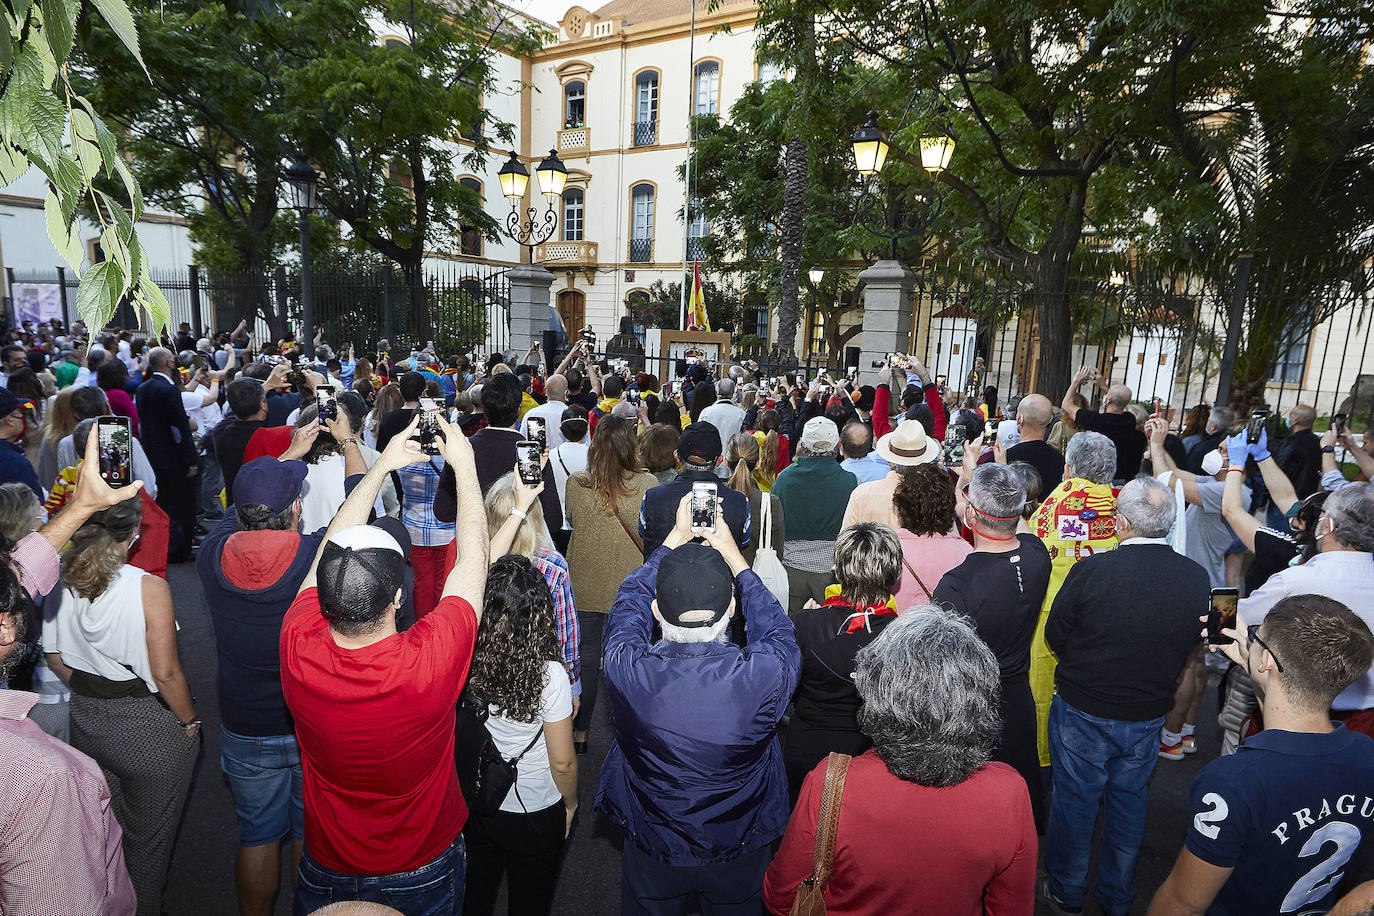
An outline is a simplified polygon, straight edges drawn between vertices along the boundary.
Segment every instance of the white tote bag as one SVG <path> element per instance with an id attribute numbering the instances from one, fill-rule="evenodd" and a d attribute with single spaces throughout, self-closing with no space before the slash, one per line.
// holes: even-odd
<path id="1" fill-rule="evenodd" d="M 787 608 L 789 600 L 789 582 L 787 572 L 772 544 L 772 531 L 771 494 L 761 492 L 761 506 L 760 543 L 757 549 L 752 568 L 783 608 Z"/>

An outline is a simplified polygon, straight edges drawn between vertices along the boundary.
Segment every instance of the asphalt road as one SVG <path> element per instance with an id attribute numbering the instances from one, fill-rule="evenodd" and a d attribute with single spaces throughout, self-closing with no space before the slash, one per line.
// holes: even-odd
<path id="1" fill-rule="evenodd" d="M 231 794 L 219 766 L 219 716 L 217 704 L 214 637 L 193 564 L 172 565 L 169 577 L 180 627 L 179 644 L 182 664 L 204 724 L 205 741 L 175 851 L 164 904 L 170 916 L 234 916 L 237 912 L 233 875 L 238 831 Z M 617 827 L 591 809 L 598 769 L 609 745 L 609 725 L 604 702 L 598 706 L 587 756 L 579 758 L 580 822 L 569 845 L 554 910 L 558 916 L 612 916 L 619 912 L 620 835 Z M 1160 761 L 1153 779 L 1146 833 L 1137 873 L 1137 901 L 1132 913 L 1144 913 L 1154 892 L 1166 876 L 1181 845 L 1188 818 L 1186 790 L 1201 766 L 1217 754 L 1219 740 L 1215 720 L 1215 691 L 1210 689 L 1199 730 L 1200 752 L 1180 762 Z M 290 914 L 290 879 L 283 854 L 283 893 L 279 895 L 276 914 Z M 1098 913 L 1090 902 L 1084 912 Z M 1036 915 L 1049 913 L 1041 906 Z"/>

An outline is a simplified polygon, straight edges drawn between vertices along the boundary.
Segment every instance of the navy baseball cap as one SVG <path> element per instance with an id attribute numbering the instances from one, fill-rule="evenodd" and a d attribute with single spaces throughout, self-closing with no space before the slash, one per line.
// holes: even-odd
<path id="1" fill-rule="evenodd" d="M 302 486 L 307 474 L 308 467 L 304 462 L 297 460 L 282 461 L 265 455 L 242 466 L 234 480 L 233 491 L 235 505 L 262 505 L 274 513 L 283 512 L 302 496 Z"/>
<path id="2" fill-rule="evenodd" d="M 717 427 L 707 422 L 698 421 L 687 425 L 681 433 L 677 447 L 677 454 L 683 462 L 691 461 L 697 464 L 713 464 L 722 454 L 720 433 Z"/>
<path id="3" fill-rule="evenodd" d="M 734 593 L 734 580 L 728 565 L 720 553 L 710 546 L 689 541 L 677 547 L 662 558 L 659 565 L 656 582 L 656 596 L 659 613 L 668 624 L 686 627 L 706 627 L 716 624 L 726 612 Z"/>

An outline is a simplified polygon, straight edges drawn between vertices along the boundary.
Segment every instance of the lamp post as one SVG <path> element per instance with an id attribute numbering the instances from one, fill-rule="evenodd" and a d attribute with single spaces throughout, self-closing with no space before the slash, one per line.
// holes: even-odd
<path id="1" fill-rule="evenodd" d="M 824 270 L 818 265 L 813 265 L 808 271 L 808 278 L 813 286 L 819 286 L 823 279 L 824 275 Z"/>
<path id="2" fill-rule="evenodd" d="M 889 199 L 879 192 L 878 180 L 888 157 L 889 146 L 879 125 L 877 111 L 870 110 L 863 125 L 852 134 L 851 142 L 856 168 L 861 177 L 861 193 L 856 203 L 853 221 L 872 234 L 889 241 L 891 259 L 897 260 L 898 241 L 923 235 L 937 219 L 943 207 L 943 197 L 939 194 L 923 192 L 916 194 L 909 205 L 899 200 Z M 920 138 L 921 165 L 934 179 L 947 168 L 954 150 L 954 140 L 946 135 L 931 135 Z"/>
<path id="3" fill-rule="evenodd" d="M 530 262 L 534 264 L 534 246 L 549 241 L 558 225 L 557 201 L 561 197 L 567 177 L 567 170 L 554 149 L 536 168 L 536 176 L 540 191 L 546 199 L 546 210 L 541 217 L 536 206 L 528 206 L 525 219 L 521 219 L 517 204 L 524 197 L 529 181 L 529 173 L 513 151 L 498 173 L 503 195 L 511 201 L 511 209 L 506 220 L 506 229 L 511 238 L 528 249 Z"/>
<path id="4" fill-rule="evenodd" d="M 309 213 L 315 209 L 319 175 L 318 171 L 312 167 L 302 154 L 298 153 L 290 166 L 286 169 L 285 176 L 291 191 L 293 208 L 299 213 L 301 295 L 304 346 L 313 354 L 314 331 L 312 318 Z"/>

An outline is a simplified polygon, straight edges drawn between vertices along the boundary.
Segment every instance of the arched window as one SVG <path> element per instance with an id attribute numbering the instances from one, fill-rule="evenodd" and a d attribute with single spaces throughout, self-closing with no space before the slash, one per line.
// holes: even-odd
<path id="1" fill-rule="evenodd" d="M 482 249 L 483 241 L 481 231 L 476 226 L 460 225 L 460 251 L 462 255 L 477 257 L 482 256 Z M 483 199 L 481 182 L 475 178 L 469 177 L 461 177 L 458 182 L 462 187 L 472 190 L 477 196 L 480 205 Z"/>
<path id="2" fill-rule="evenodd" d="M 562 221 L 564 241 L 583 241 L 584 221 L 584 191 L 579 188 L 567 188 L 563 194 L 563 217 Z"/>
<path id="3" fill-rule="evenodd" d="M 580 80 L 574 80 L 567 83 L 564 88 L 565 100 L 565 130 L 585 126 L 585 111 L 586 89 L 585 83 Z"/>
<path id="4" fill-rule="evenodd" d="M 694 96 L 694 114 L 699 116 L 719 113 L 720 66 L 716 61 L 702 61 L 696 65 L 694 72 L 695 85 Z"/>
<path id="5" fill-rule="evenodd" d="M 644 70 L 635 76 L 635 118 L 633 130 L 633 145 L 637 147 L 656 144 L 656 130 L 658 115 L 659 72 L 655 70 Z"/>
<path id="6" fill-rule="evenodd" d="M 630 262 L 647 263 L 652 261 L 655 214 L 655 186 L 649 183 L 640 183 L 632 187 L 632 226 L 629 257 Z"/>
<path id="7" fill-rule="evenodd" d="M 758 62 L 758 81 L 766 86 L 782 78 L 783 72 L 781 65 L 775 61 L 770 60 Z"/>

